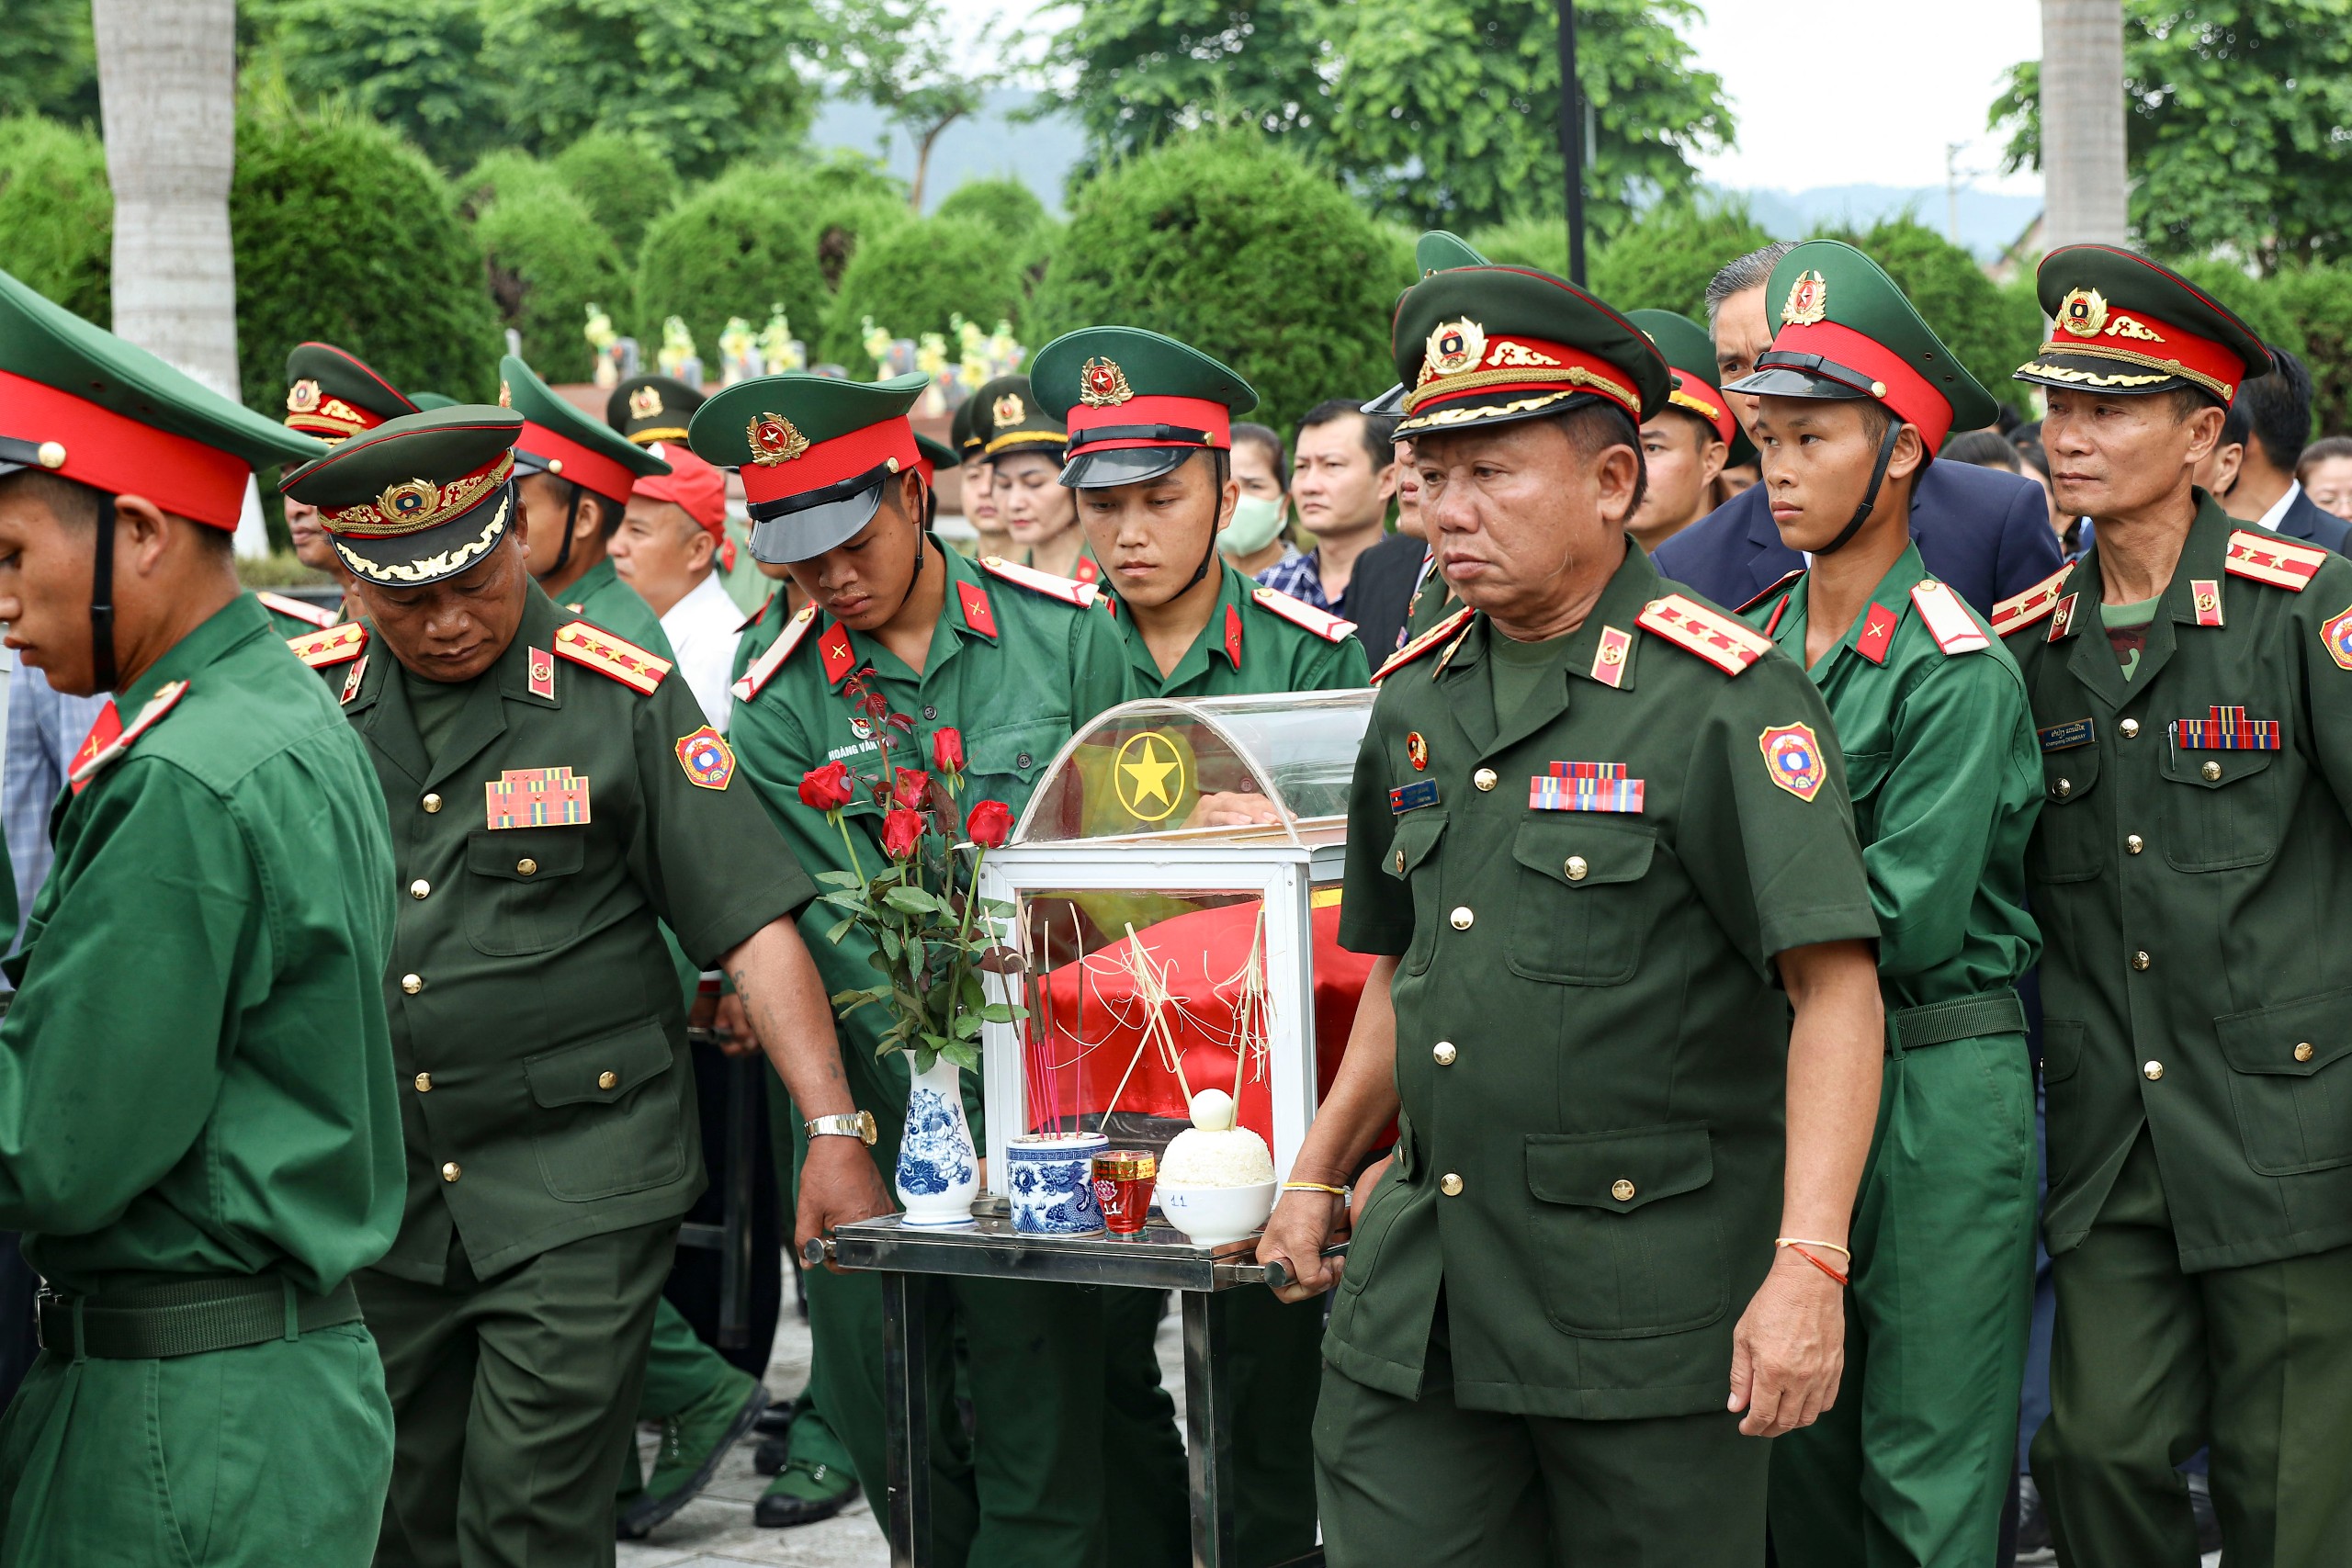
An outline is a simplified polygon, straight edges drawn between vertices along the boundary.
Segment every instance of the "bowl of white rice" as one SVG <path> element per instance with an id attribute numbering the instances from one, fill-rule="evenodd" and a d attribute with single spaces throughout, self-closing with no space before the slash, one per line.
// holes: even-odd
<path id="1" fill-rule="evenodd" d="M 1204 1090 L 1192 1100 L 1193 1126 L 1177 1134 L 1160 1157 L 1156 1198 L 1167 1220 L 1197 1246 L 1215 1247 L 1240 1241 L 1261 1229 L 1271 1213 L 1278 1188 L 1270 1150 L 1257 1133 L 1234 1125 L 1231 1099 L 1221 1090 Z"/>

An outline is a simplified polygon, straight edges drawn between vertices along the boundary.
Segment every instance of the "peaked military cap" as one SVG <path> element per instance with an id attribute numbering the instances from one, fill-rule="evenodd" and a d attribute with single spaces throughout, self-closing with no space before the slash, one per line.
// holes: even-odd
<path id="1" fill-rule="evenodd" d="M 1651 340 L 1612 308 L 1566 281 L 1532 268 L 1488 265 L 1458 267 L 1431 274 L 1409 288 L 1399 301 L 1392 330 L 1395 359 L 1406 391 L 1399 437 L 1556 414 L 1600 400 L 1617 408 L 1637 423 L 1665 404 L 1673 385 L 1668 365 Z"/>
<path id="2" fill-rule="evenodd" d="M 2138 254 L 2100 243 L 2060 247 L 2045 255 L 2037 272 L 2037 296 L 2054 326 L 2038 355 L 2016 372 L 2015 378 L 2051 387 L 2138 394 L 2194 386 L 2227 404 L 2243 380 L 2267 373 L 2274 366 L 2268 350 L 2239 317 L 2179 275 Z"/>
<path id="3" fill-rule="evenodd" d="M 332 442 L 345 439 L 400 416 L 418 411 L 419 405 L 357 357 L 332 344 L 306 341 L 290 351 L 286 370 L 288 385 L 285 423 L 288 427 Z"/>
<path id="4" fill-rule="evenodd" d="M 140 493 L 166 512 L 228 531 L 237 527 L 249 477 L 254 468 L 307 461 L 325 450 L 321 443 L 223 397 L 152 355 L 57 306 L 13 276 L 0 271 L 0 474 L 38 468 L 111 494 Z"/>
<path id="5" fill-rule="evenodd" d="M 1739 430 L 1718 378 L 1712 339 L 1698 323 L 1676 312 L 1660 310 L 1641 310 L 1629 312 L 1626 319 L 1648 335 L 1667 362 L 1674 383 L 1668 399 L 1669 406 L 1686 412 L 1712 428 L 1727 445 L 1736 441 Z"/>
<path id="6" fill-rule="evenodd" d="M 1933 333 L 1897 286 L 1864 254 L 1841 241 L 1815 240 L 1798 244 L 1773 268 L 1766 300 L 1780 300 L 1775 337 L 1749 375 L 1724 389 L 1747 394 L 1838 400 L 1874 399 L 1919 431 L 1930 457 L 1953 428 L 1978 428 L 1993 422 L 1998 411 L 1993 399 Z"/>
<path id="7" fill-rule="evenodd" d="M 585 414 L 558 394 L 522 360 L 508 355 L 501 359 L 501 405 L 513 408 L 526 422 L 514 451 L 518 474 L 544 473 L 576 484 L 619 505 L 626 505 L 638 478 L 670 472 L 668 463 Z"/>
<path id="8" fill-rule="evenodd" d="M 408 394 L 419 412 L 448 408 L 458 404 L 458 400 L 435 391 L 423 390 Z"/>
<path id="9" fill-rule="evenodd" d="M 1444 231 L 1426 231 L 1416 243 L 1415 260 L 1418 276 L 1425 277 L 1435 272 L 1465 266 L 1487 266 L 1487 259 L 1457 236 Z M 1374 400 L 1362 405 L 1361 412 L 1368 416 L 1394 419 L 1402 417 L 1406 387 L 1398 382 Z"/>
<path id="10" fill-rule="evenodd" d="M 691 448 L 707 461 L 740 471 L 752 524 L 750 544 L 754 558 L 775 565 L 808 559 L 841 546 L 868 525 L 879 505 L 886 481 L 922 461 L 908 413 L 929 383 L 919 371 L 870 384 L 802 372 L 792 372 L 739 381 L 710 397 L 695 414 L 688 432 Z"/>
<path id="11" fill-rule="evenodd" d="M 707 400 L 701 390 L 670 376 L 653 374 L 633 377 L 619 383 L 608 398 L 605 412 L 606 423 L 640 447 L 657 442 L 685 442 L 691 415 Z"/>
<path id="12" fill-rule="evenodd" d="M 983 442 L 974 426 L 979 406 L 977 392 L 968 396 L 956 407 L 951 418 L 950 442 L 957 453 L 959 461 L 971 461 L 981 457 Z"/>
<path id="13" fill-rule="evenodd" d="M 422 586 L 458 575 L 478 563 L 508 533 L 517 503 L 514 479 L 519 467 L 514 448 L 526 423 L 516 412 L 482 405 L 457 405 L 402 416 L 347 441 L 281 480 L 280 489 L 296 500 L 316 506 L 340 561 L 364 581 L 395 587 Z"/>
<path id="14" fill-rule="evenodd" d="M 936 483 L 936 473 L 941 469 L 953 469 L 958 467 L 959 459 L 956 452 L 945 444 L 918 433 L 914 438 L 919 456 L 919 466 L 927 483 Z"/>
<path id="15" fill-rule="evenodd" d="M 1045 411 L 1028 376 L 1014 374 L 994 378 L 978 389 L 969 402 L 975 407 L 970 429 L 979 438 L 981 454 L 991 460 L 1016 452 L 1035 451 L 1059 461 L 1069 439 L 1064 423 Z"/>
<path id="16" fill-rule="evenodd" d="M 1040 349 L 1031 365 L 1032 383 L 1046 412 L 1068 425 L 1068 460 L 1059 482 L 1072 488 L 1101 488 L 1142 481 L 1173 470 L 1197 450 L 1229 449 L 1231 419 L 1257 408 L 1257 393 L 1237 372 L 1189 345 L 1154 332 L 1126 327 L 1092 327 L 1065 334 Z"/>

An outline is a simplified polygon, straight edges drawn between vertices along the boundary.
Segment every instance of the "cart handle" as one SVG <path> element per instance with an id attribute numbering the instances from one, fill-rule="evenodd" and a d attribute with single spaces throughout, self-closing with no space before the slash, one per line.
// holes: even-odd
<path id="1" fill-rule="evenodd" d="M 1269 1289 L 1278 1292 L 1286 1288 L 1293 1282 L 1283 1261 L 1275 1258 L 1262 1265 L 1264 1280 Z M 1344 1257 L 1348 1250 L 1348 1243 L 1342 1242 L 1322 1249 L 1318 1256 L 1326 1259 Z"/>
<path id="2" fill-rule="evenodd" d="M 836 1242 L 831 1237 L 812 1237 L 800 1248 L 800 1257 L 804 1265 L 814 1268 L 832 1260 L 835 1255 Z"/>

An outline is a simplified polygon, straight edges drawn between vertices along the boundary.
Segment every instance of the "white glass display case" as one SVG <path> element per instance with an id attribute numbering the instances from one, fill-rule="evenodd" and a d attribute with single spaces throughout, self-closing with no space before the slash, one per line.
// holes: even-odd
<path id="1" fill-rule="evenodd" d="M 1349 785 L 1375 693 L 1362 691 L 1130 703 L 1107 711 L 1081 728 L 1054 759 L 1009 843 L 985 857 L 983 896 L 1010 902 L 1022 973 L 989 977 L 997 997 L 1026 1009 L 1026 1017 L 984 1032 L 984 1095 L 990 1169 L 1003 1170 L 1008 1139 L 1020 1133 L 1103 1130 L 1115 1146 L 1161 1148 L 1184 1124 L 1189 1092 L 1238 1089 L 1240 1122 L 1267 1138 L 1278 1173 L 1287 1171 L 1340 1058 L 1370 961 L 1337 946 Z"/>

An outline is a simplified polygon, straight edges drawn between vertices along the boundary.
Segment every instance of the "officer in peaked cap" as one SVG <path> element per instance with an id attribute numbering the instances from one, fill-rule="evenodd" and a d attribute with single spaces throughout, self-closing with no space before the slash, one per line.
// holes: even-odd
<path id="1" fill-rule="evenodd" d="M 236 580 L 230 547 L 252 470 L 317 457 L 319 442 L 237 405 L 0 273 L 0 614 L 25 661 L 67 694 L 112 692 L 50 818 L 58 855 L 7 974 L 17 988 L 0 1035 L 0 1216 L 47 1283 L 39 1314 L 42 1350 L 0 1425 L 0 1561 L 16 1563 L 363 1564 L 373 1551 L 393 1439 L 376 1347 L 348 1278 L 390 1246 L 400 1209 L 398 1112 L 380 991 L 394 858 L 365 754 Z"/>
<path id="2" fill-rule="evenodd" d="M 1782 312 L 1779 332 L 1751 374 L 1724 389 L 1760 397 L 1752 420 L 1773 515 L 1785 544 L 1813 563 L 1744 609 L 1754 624 L 1808 671 L 1828 705 L 1846 767 L 1881 933 L 1877 974 L 1888 1020 L 1877 1133 L 1849 1237 L 1804 1250 L 1851 1280 L 1843 1379 L 1834 1409 L 1773 1445 L 1770 1508 L 1773 1542 L 1784 1562 L 1830 1568 L 1894 1559 L 1923 1564 L 1991 1562 L 2011 1483 L 2030 1300 L 2036 1189 L 2031 1070 L 2018 983 L 2039 947 L 2023 893 L 2027 841 L 2041 801 L 2032 723 L 2017 666 L 1958 592 L 1928 575 L 1908 530 L 1915 483 L 1951 427 L 1988 423 L 1993 401 L 1871 260 L 1844 243 L 1813 240 L 1780 261 L 1769 286 Z"/>
<path id="3" fill-rule="evenodd" d="M 1046 411 L 1028 375 L 1010 375 L 993 379 L 974 394 L 973 429 L 990 468 L 990 500 L 1012 543 L 1018 563 L 1091 583 L 1101 581 L 1101 572 L 1068 489 L 1059 483 L 1068 437 L 1063 423 Z"/>
<path id="4" fill-rule="evenodd" d="M 1094 588 L 996 558 L 967 562 L 927 531 L 932 503 L 908 412 L 926 383 L 920 374 L 868 384 L 791 373 L 740 382 L 715 394 L 695 416 L 690 438 L 698 456 L 740 470 L 752 522 L 751 550 L 785 566 L 808 600 L 736 683 L 732 739 L 752 785 L 805 864 L 847 874 L 858 870 L 839 827 L 798 796 L 803 777 L 838 759 L 865 774 L 880 766 L 870 722 L 844 693 L 854 675 L 914 724 L 910 743 L 927 758 L 940 730 L 956 729 L 965 750 L 966 800 L 1002 799 L 1018 814 L 1072 729 L 1131 694 L 1126 651 Z M 1094 1563 L 1103 1552 L 1102 1325 L 1099 1292 L 1075 1286 L 957 1278 L 940 1291 L 968 1347 L 969 1394 L 984 1447 L 978 1460 L 944 1442 L 930 1456 L 934 1560 L 1005 1568 Z M 811 1270 L 808 1280 L 816 1404 L 847 1448 L 868 1494 L 886 1495 L 883 1337 L 878 1276 Z M 909 1094 L 903 1054 L 876 1059 L 881 1009 L 863 1009 L 842 1019 L 845 1066 L 863 1122 L 800 1104 L 799 1184 L 842 1188 L 858 1169 L 879 1213 L 891 1209 L 881 1182 L 895 1164 Z M 833 991 L 871 984 L 866 939 L 853 931 L 838 943 L 811 940 L 820 972 Z M 865 866 L 882 863 L 882 810 L 862 794 L 841 812 Z M 933 1431 L 957 1430 L 944 1363 L 927 1380 L 939 1402 Z M 808 929 L 821 936 L 835 921 L 818 912 Z"/>
<path id="5" fill-rule="evenodd" d="M 286 425 L 331 444 L 368 431 L 390 419 L 417 412 L 422 406 L 355 355 L 331 344 L 306 341 L 288 353 Z M 294 553 L 305 567 L 341 578 L 334 554 L 311 507 L 290 501 L 284 502 L 285 517 Z M 345 618 L 339 604 L 332 611 L 289 595 L 263 591 L 256 593 L 283 637 L 334 626 Z"/>
<path id="6" fill-rule="evenodd" d="M 405 1209 L 392 1250 L 359 1280 L 397 1421 L 397 1451 L 377 1563 L 494 1565 L 613 1561 L 615 1485 L 639 1397 L 644 1350 L 682 1215 L 704 1184 L 682 998 L 662 925 L 699 965 L 724 966 L 745 998 L 752 1031 L 793 1091 L 828 1111 L 846 1111 L 829 1010 L 793 920 L 815 890 L 740 782 L 732 752 L 665 660 L 555 605 L 531 579 L 515 490 L 525 419 L 504 409 L 463 405 L 392 421 L 288 477 L 287 487 L 321 508 L 363 615 L 300 645 L 372 756 L 397 857 L 397 920 L 379 1004 L 390 1014 L 408 1173 Z"/>
<path id="7" fill-rule="evenodd" d="M 1376 957 L 1340 1074 L 1286 1181 L 1258 1254 L 1292 1270 L 1295 1298 L 1337 1285 L 1314 1439 L 1327 1559 L 1337 1568 L 1394 1562 L 1406 1540 L 1417 1563 L 1648 1562 L 1753 1567 L 1763 1549 L 1769 1438 L 1810 1423 L 1836 1392 L 1840 1288 L 1776 1237 L 1842 1244 L 1872 1124 L 1882 1019 L 1870 942 L 1879 933 L 1826 708 L 1804 671 L 1747 626 L 1667 584 L 1623 533 L 1641 497 L 1637 424 L 1667 404 L 1668 367 L 1639 328 L 1581 289 L 1537 270 L 1498 266 L 1438 271 L 1404 294 L 1392 332 L 1427 529 L 1465 607 L 1387 662 L 1351 789 L 1340 942 Z M 1346 1194 L 1358 1163 L 1394 1115 L 1396 1154 L 1352 1209 Z M 1354 1235 L 1344 1264 L 1320 1253 L 1350 1213 Z"/>
<path id="8" fill-rule="evenodd" d="M 1628 312 L 1628 319 L 1652 339 L 1667 361 L 1674 381 L 1667 406 L 1641 426 L 1646 486 L 1642 509 L 1628 525 L 1632 536 L 1647 551 L 1707 513 L 1716 504 L 1716 483 L 1735 442 L 1744 441 L 1717 377 L 1712 343 L 1702 327 L 1674 311 L 1649 310 Z"/>
<path id="9" fill-rule="evenodd" d="M 649 446 L 658 443 L 684 442 L 690 418 L 707 399 L 705 393 L 674 378 L 657 374 L 635 376 L 619 383 L 607 399 L 605 412 L 606 423 L 638 446 Z"/>
<path id="10" fill-rule="evenodd" d="M 2028 866 L 2030 899 L 2049 942 L 2041 971 L 2050 1189 L 2043 1217 L 2057 1299 L 2051 1416 L 2033 1443 L 2032 1463 L 2062 1561 L 2094 1568 L 2196 1562 L 2196 1529 L 2176 1462 L 2206 1446 L 2226 1559 L 2300 1564 L 2352 1561 L 2352 1513 L 2333 1479 L 2352 1471 L 2352 1042 L 2343 1027 L 2352 954 L 2324 933 L 2352 867 L 2352 563 L 2229 516 L 2190 477 L 2220 437 L 2227 403 L 2269 356 L 2238 317 L 2189 281 L 2128 250 L 2074 244 L 2044 257 L 2037 287 L 2053 328 L 2018 377 L 2045 389 L 2043 436 L 2059 505 L 2094 519 L 2095 547 L 1994 615 L 2024 672 L 2040 731 L 2045 802 Z"/>
<path id="11" fill-rule="evenodd" d="M 1436 567 L 1435 551 L 1427 549 L 1406 608 L 1405 625 L 1399 636 L 1407 642 L 1422 634 L 1460 606 Z M 1487 266 L 1487 259 L 1448 231 L 1425 231 L 1416 244 L 1416 267 L 1420 277 L 1459 266 Z M 1363 407 L 1365 415 L 1394 420 L 1402 416 L 1406 389 L 1401 383 Z M 1400 464 L 1406 462 L 1410 442 L 1400 434 L 1396 449 Z"/>

